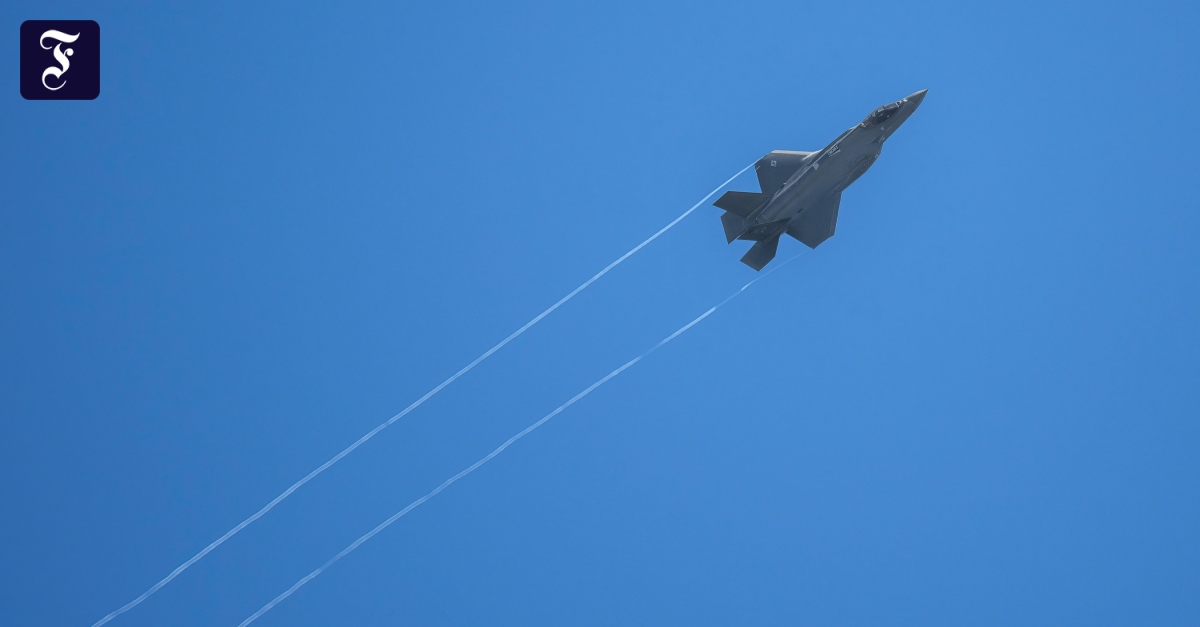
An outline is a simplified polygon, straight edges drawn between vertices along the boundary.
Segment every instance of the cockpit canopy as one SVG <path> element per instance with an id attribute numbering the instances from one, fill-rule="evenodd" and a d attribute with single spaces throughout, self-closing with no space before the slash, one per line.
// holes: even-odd
<path id="1" fill-rule="evenodd" d="M 865 118 L 861 125 L 864 128 L 869 128 L 885 121 L 889 119 L 899 111 L 900 107 L 900 103 L 891 103 L 878 108 Z"/>

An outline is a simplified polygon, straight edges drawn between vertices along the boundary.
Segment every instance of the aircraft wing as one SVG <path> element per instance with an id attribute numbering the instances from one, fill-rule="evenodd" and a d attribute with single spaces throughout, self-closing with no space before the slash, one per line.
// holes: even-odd
<path id="1" fill-rule="evenodd" d="M 814 153 L 797 151 L 772 151 L 755 163 L 755 168 L 762 193 L 773 194 L 777 192 L 795 172 L 802 168 L 807 158 Z"/>
<path id="2" fill-rule="evenodd" d="M 787 233 L 811 248 L 815 248 L 834 234 L 840 202 L 841 191 L 822 198 L 812 205 L 804 209 L 790 224 Z"/>

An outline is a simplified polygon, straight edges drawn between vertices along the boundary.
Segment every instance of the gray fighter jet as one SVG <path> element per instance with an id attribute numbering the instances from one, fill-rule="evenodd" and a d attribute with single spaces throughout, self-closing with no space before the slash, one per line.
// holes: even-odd
<path id="1" fill-rule="evenodd" d="M 773 151 L 758 161 L 755 166 L 762 193 L 729 191 L 713 204 L 725 211 L 721 221 L 729 244 L 736 239 L 751 240 L 756 242 L 740 261 L 759 271 L 775 257 L 781 235 L 787 233 L 811 248 L 815 248 L 834 234 L 842 191 L 869 169 L 879 156 L 884 142 L 918 108 L 928 90 L 921 90 L 899 101 L 879 107 L 859 124 L 843 133 L 825 148 L 817 152 Z"/>

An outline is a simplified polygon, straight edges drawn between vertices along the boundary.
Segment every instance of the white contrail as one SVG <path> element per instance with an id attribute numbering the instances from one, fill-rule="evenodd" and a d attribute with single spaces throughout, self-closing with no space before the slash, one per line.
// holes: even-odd
<path id="1" fill-rule="evenodd" d="M 138 597 L 94 623 L 92 627 L 99 627 L 121 614 L 135 607 L 227 540 L 264 515 L 297 490 L 383 430 L 418 407 L 543 319 L 634 254 L 662 235 L 689 215 L 715 194 L 755 164 L 750 164 L 731 177 L 674 220 L 613 262 L 521 327 L 401 411 L 363 436 L 288 488 L 252 515 L 228 531 L 178 567 Z"/>
<path id="2" fill-rule="evenodd" d="M 240 623 L 238 627 L 246 627 L 328 568 L 383 530 L 451 485 L 493 459 L 507 448 L 604 384 L 697 324 L 739 295 L 756 282 L 799 257 L 800 253 L 751 281 L 729 296 L 665 338 L 640 355 L 623 364 L 570 399 L 539 420 L 510 438 L 498 447 L 476 462 L 445 481 L 427 494 L 414 501 L 342 550 L 321 566 L 298 581 L 288 589 Z"/>

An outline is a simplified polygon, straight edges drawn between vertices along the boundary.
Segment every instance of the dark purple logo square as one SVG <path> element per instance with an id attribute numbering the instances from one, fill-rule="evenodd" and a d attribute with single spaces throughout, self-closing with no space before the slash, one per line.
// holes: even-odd
<path id="1" fill-rule="evenodd" d="M 94 20 L 30 20 L 22 23 L 20 30 L 20 88 L 22 96 L 29 100 L 92 100 L 100 93 L 100 28 Z"/>

